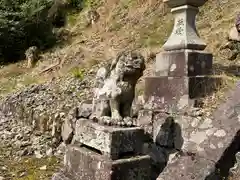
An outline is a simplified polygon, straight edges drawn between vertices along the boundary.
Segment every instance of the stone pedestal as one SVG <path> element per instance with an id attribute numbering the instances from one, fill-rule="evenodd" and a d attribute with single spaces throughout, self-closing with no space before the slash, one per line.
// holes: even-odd
<path id="1" fill-rule="evenodd" d="M 183 49 L 185 50 L 176 50 L 163 52 L 157 55 L 156 62 L 155 77 L 147 77 L 145 80 L 145 89 L 144 96 L 146 103 L 149 107 L 144 109 L 144 115 L 139 114 L 138 120 L 141 125 L 143 119 L 148 120 L 148 122 L 144 122 L 143 127 L 145 131 L 152 135 L 153 140 L 161 146 L 169 143 L 157 142 L 160 140 L 156 137 L 162 134 L 160 139 L 169 139 L 170 142 L 174 140 L 174 145 L 169 146 L 169 148 L 182 149 L 184 144 L 185 143 L 177 143 L 188 139 L 181 135 L 186 130 L 181 128 L 184 121 L 177 121 L 176 117 L 188 114 L 190 109 L 198 105 L 202 98 L 216 91 L 222 82 L 221 78 L 212 76 L 210 75 L 212 71 L 212 54 L 206 52 L 195 50 Z M 177 129 L 182 129 L 181 131 L 175 132 L 176 127 L 171 129 L 172 125 L 165 122 L 168 117 L 173 117 L 175 122 L 177 122 Z M 164 127 L 169 125 L 169 130 L 165 133 Z M 190 146 L 185 146 L 184 150 L 188 151 Z M 173 133 L 172 137 L 168 137 L 171 132 Z M 180 141 L 181 138 L 184 139 Z"/>
<path id="2" fill-rule="evenodd" d="M 148 103 L 152 105 L 152 110 L 162 109 L 160 111 L 171 113 L 175 113 L 180 111 L 183 112 L 192 107 L 196 104 L 197 100 L 209 94 L 215 90 L 221 83 L 221 79 L 214 77 L 206 77 L 208 76 L 202 77 L 169 77 L 166 76 L 162 77 L 150 77 L 146 78 L 145 87 L 146 85 L 145 94 L 145 98 Z"/>
<path id="3" fill-rule="evenodd" d="M 142 148 L 145 136 L 144 130 L 138 127 L 123 128 L 107 126 L 100 125 L 86 119 L 87 120 L 81 120 L 77 121 L 76 125 L 76 129 L 74 139 L 75 143 L 79 142 L 82 145 L 86 147 L 90 147 L 94 149 L 103 155 L 111 159 L 115 160 L 129 154 L 132 155 L 138 155 L 142 152 Z"/>
<path id="4" fill-rule="evenodd" d="M 185 49 L 183 50 L 169 51 L 163 52 L 157 55 L 156 60 L 156 64 L 155 75 L 157 76 L 151 77 L 147 77 L 145 80 L 145 101 L 151 104 L 153 109 L 161 109 L 161 111 L 171 113 L 175 113 L 180 111 L 184 111 L 190 107 L 194 106 L 195 100 L 203 97 L 214 91 L 218 87 L 221 82 L 219 78 L 209 76 L 212 71 L 212 54 L 210 53 L 194 50 Z"/>
<path id="5" fill-rule="evenodd" d="M 150 159 L 148 155 L 142 156 L 135 156 L 122 159 L 114 160 L 109 159 L 102 155 L 90 149 L 85 147 L 69 146 L 66 153 L 65 162 L 66 172 L 72 180 L 150 180 Z"/>
<path id="6" fill-rule="evenodd" d="M 199 76 L 208 75 L 212 73 L 212 65 L 213 61 L 212 58 L 212 54 L 207 52 L 195 50 L 185 49 L 182 50 L 168 51 L 167 51 L 159 53 L 156 57 L 155 70 L 155 75 L 158 76 L 180 77 L 185 76 Z"/>
<path id="7" fill-rule="evenodd" d="M 145 137 L 143 129 L 137 127 L 125 128 L 105 126 L 93 122 L 87 119 L 82 119 L 77 121 L 76 125 L 74 138 L 72 144 L 67 149 L 64 160 L 65 176 L 73 180 L 150 180 L 151 172 L 151 160 L 149 155 L 144 155 L 143 152 L 144 139 Z"/>

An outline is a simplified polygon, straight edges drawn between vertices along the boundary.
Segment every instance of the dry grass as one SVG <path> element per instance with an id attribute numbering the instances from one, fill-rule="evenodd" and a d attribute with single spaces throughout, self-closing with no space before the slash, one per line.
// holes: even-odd
<path id="1" fill-rule="evenodd" d="M 221 74 L 220 76 L 215 76 L 213 77 L 217 77 L 221 78 L 221 85 L 217 87 L 217 90 L 213 93 L 204 98 L 203 103 L 203 110 L 204 108 L 205 112 L 208 112 L 207 116 L 211 115 L 214 110 L 224 101 L 227 100 L 226 94 L 229 89 L 234 88 L 235 85 L 236 87 L 236 83 L 239 79 L 234 76 L 230 76 L 225 74 Z"/>
<path id="2" fill-rule="evenodd" d="M 226 56 L 223 56 L 219 50 L 220 45 L 225 43 L 227 41 L 226 38 L 229 30 L 233 25 L 234 27 L 235 19 L 239 9 L 240 3 L 238 0 L 228 0 L 224 3 L 225 2 L 218 1 L 217 5 L 215 4 L 217 0 L 209 0 L 210 1 L 200 9 L 200 11 L 199 15 L 197 19 L 197 26 L 200 34 L 202 38 L 206 41 L 207 45 L 208 45 L 206 50 L 212 52 L 215 58 L 215 62 L 223 64 L 230 64 L 230 62 L 226 60 Z"/>
<path id="3" fill-rule="evenodd" d="M 5 170 L 0 170 L 0 175 L 5 177 L 8 180 L 48 180 L 52 178 L 53 172 L 55 172 L 59 169 L 60 165 L 60 161 L 58 158 L 54 157 L 38 159 L 30 157 L 26 157 L 18 161 L 19 160 L 12 160 L 12 161 L 5 159 L 4 164 L 3 163 L 1 167 L 5 167 Z M 46 170 L 41 170 L 40 168 L 44 166 L 46 166 Z"/>
<path id="4" fill-rule="evenodd" d="M 0 97 L 11 92 L 20 88 L 23 88 L 29 85 L 37 83 L 41 83 L 48 79 L 44 79 L 41 77 L 37 77 L 32 74 L 30 69 L 27 69 L 21 66 L 20 62 L 19 64 L 13 64 L 6 67 L 2 69 L 0 69 Z"/>

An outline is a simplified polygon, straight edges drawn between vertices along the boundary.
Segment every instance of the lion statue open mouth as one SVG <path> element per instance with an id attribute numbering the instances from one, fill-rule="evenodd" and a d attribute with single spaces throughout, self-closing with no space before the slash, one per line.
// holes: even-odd
<path id="1" fill-rule="evenodd" d="M 112 62 L 111 67 L 104 68 L 100 68 L 97 73 L 96 77 L 95 86 L 95 91 L 93 101 L 93 105 L 92 114 L 90 118 L 104 123 L 110 125 L 125 125 L 132 126 L 131 109 L 133 100 L 135 96 L 135 87 L 138 80 L 143 74 L 143 72 L 145 69 L 145 61 L 143 56 L 139 53 L 132 51 L 120 52 L 117 57 Z"/>

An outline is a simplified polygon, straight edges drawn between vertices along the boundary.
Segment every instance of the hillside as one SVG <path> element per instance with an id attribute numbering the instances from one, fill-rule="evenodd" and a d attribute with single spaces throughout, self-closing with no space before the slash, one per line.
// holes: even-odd
<path id="1" fill-rule="evenodd" d="M 95 25 L 86 27 L 86 13 L 90 8 L 85 8 L 82 12 L 68 15 L 68 24 L 65 28 L 70 31 L 71 36 L 66 42 L 59 45 L 47 52 L 43 53 L 42 58 L 36 68 L 27 71 L 22 62 L 4 67 L 0 71 L 1 78 L 0 95 L 4 94 L 33 83 L 41 83 L 47 81 L 53 77 L 68 74 L 74 66 L 83 69 L 89 68 L 93 65 L 106 61 L 120 51 L 131 48 L 139 50 L 149 60 L 148 64 L 149 74 L 151 67 L 152 61 L 151 55 L 161 51 L 161 47 L 171 31 L 173 22 L 173 18 L 169 10 L 161 1 L 153 0 L 126 0 L 116 1 L 104 0 L 94 4 L 94 8 L 99 12 L 100 18 Z M 227 67 L 233 65 L 237 66 L 237 61 L 231 62 L 226 60 L 225 52 L 219 52 L 219 46 L 225 42 L 228 29 L 233 25 L 237 11 L 240 3 L 235 0 L 230 2 L 229 0 L 223 1 L 217 0 L 217 7 L 214 1 L 210 0 L 201 9 L 197 19 L 197 25 L 199 33 L 208 45 L 206 50 L 214 53 L 214 62 L 220 72 L 225 73 Z M 44 73 L 39 76 L 39 73 L 45 68 L 59 61 L 65 62 L 60 67 L 54 68 L 52 73 Z"/>
<path id="2" fill-rule="evenodd" d="M 169 9 L 160 0 L 99 0 L 99 1 L 89 0 L 89 6 L 77 13 L 69 13 L 67 19 L 68 24 L 64 28 L 69 31 L 71 36 L 64 42 L 47 51 L 42 53 L 40 61 L 35 68 L 29 69 L 26 68 L 26 59 L 14 64 L 0 67 L 0 109 L 2 104 L 8 104 L 24 105 L 29 108 L 24 110 L 25 116 L 29 115 L 30 108 L 36 107 L 39 116 L 46 111 L 43 116 L 54 116 L 63 112 L 67 113 L 82 100 L 92 96 L 88 89 L 92 87 L 92 82 L 97 68 L 107 62 L 119 52 L 128 49 L 135 49 L 143 54 L 147 60 L 147 67 L 144 76 L 138 85 L 138 96 L 143 92 L 143 79 L 153 73 L 154 61 L 154 55 L 161 51 L 161 47 L 171 31 L 173 23 L 173 18 Z M 197 25 L 200 36 L 208 45 L 206 50 L 213 53 L 214 57 L 214 65 L 215 73 L 221 75 L 226 81 L 226 86 L 212 97 L 209 98 L 209 104 L 210 108 L 214 108 L 213 104 L 222 97 L 222 91 L 226 90 L 238 78 L 235 74 L 239 68 L 240 62 L 240 57 L 235 61 L 230 62 L 226 59 L 228 51 L 219 51 L 219 47 L 226 42 L 226 38 L 228 31 L 234 24 L 235 18 L 240 6 L 239 0 L 209 0 L 200 10 L 197 20 Z M 7 174 L 11 174 L 14 179 L 45 179 L 50 176 L 56 164 L 57 168 L 59 164 L 55 157 L 50 163 L 48 159 L 43 159 L 39 162 L 34 159 L 22 159 L 15 162 L 7 161 L 3 161 L 8 158 L 7 152 L 0 151 L 0 155 L 3 159 L 0 163 L 4 163 L 7 169 L 2 175 L 0 169 L 0 176 Z M 91 9 L 96 9 L 100 15 L 100 19 L 92 26 L 87 26 L 87 22 L 86 13 Z M 46 171 L 35 171 L 45 165 L 51 167 Z M 19 109 L 16 108 L 16 114 L 11 115 L 12 119 L 20 118 L 17 114 Z M 23 171 L 28 173 L 27 178 L 19 177 Z M 34 84 L 42 84 L 40 87 L 30 86 Z M 0 144 L 0 147 L 4 147 L 4 144 Z M 15 126 L 18 128 L 23 126 Z"/>

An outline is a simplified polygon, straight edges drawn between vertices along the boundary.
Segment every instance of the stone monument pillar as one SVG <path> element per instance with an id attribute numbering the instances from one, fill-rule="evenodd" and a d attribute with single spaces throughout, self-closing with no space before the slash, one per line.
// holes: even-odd
<path id="1" fill-rule="evenodd" d="M 164 120 L 162 117 L 161 113 L 174 114 L 183 114 L 196 104 L 197 100 L 202 98 L 207 94 L 213 91 L 216 86 L 214 78 L 210 76 L 212 71 L 212 54 L 204 51 L 206 44 L 200 38 L 195 25 L 195 19 L 198 12 L 198 8 L 204 4 L 207 0 L 164 0 L 164 2 L 168 4 L 175 18 L 174 26 L 171 34 L 168 40 L 163 46 L 164 51 L 156 55 L 155 73 L 155 77 L 147 77 L 145 80 L 145 100 L 147 105 L 151 107 L 152 111 L 161 111 L 153 119 L 151 123 L 153 123 L 152 130 L 154 140 L 155 139 Z M 138 120 L 146 118 L 144 116 Z"/>

